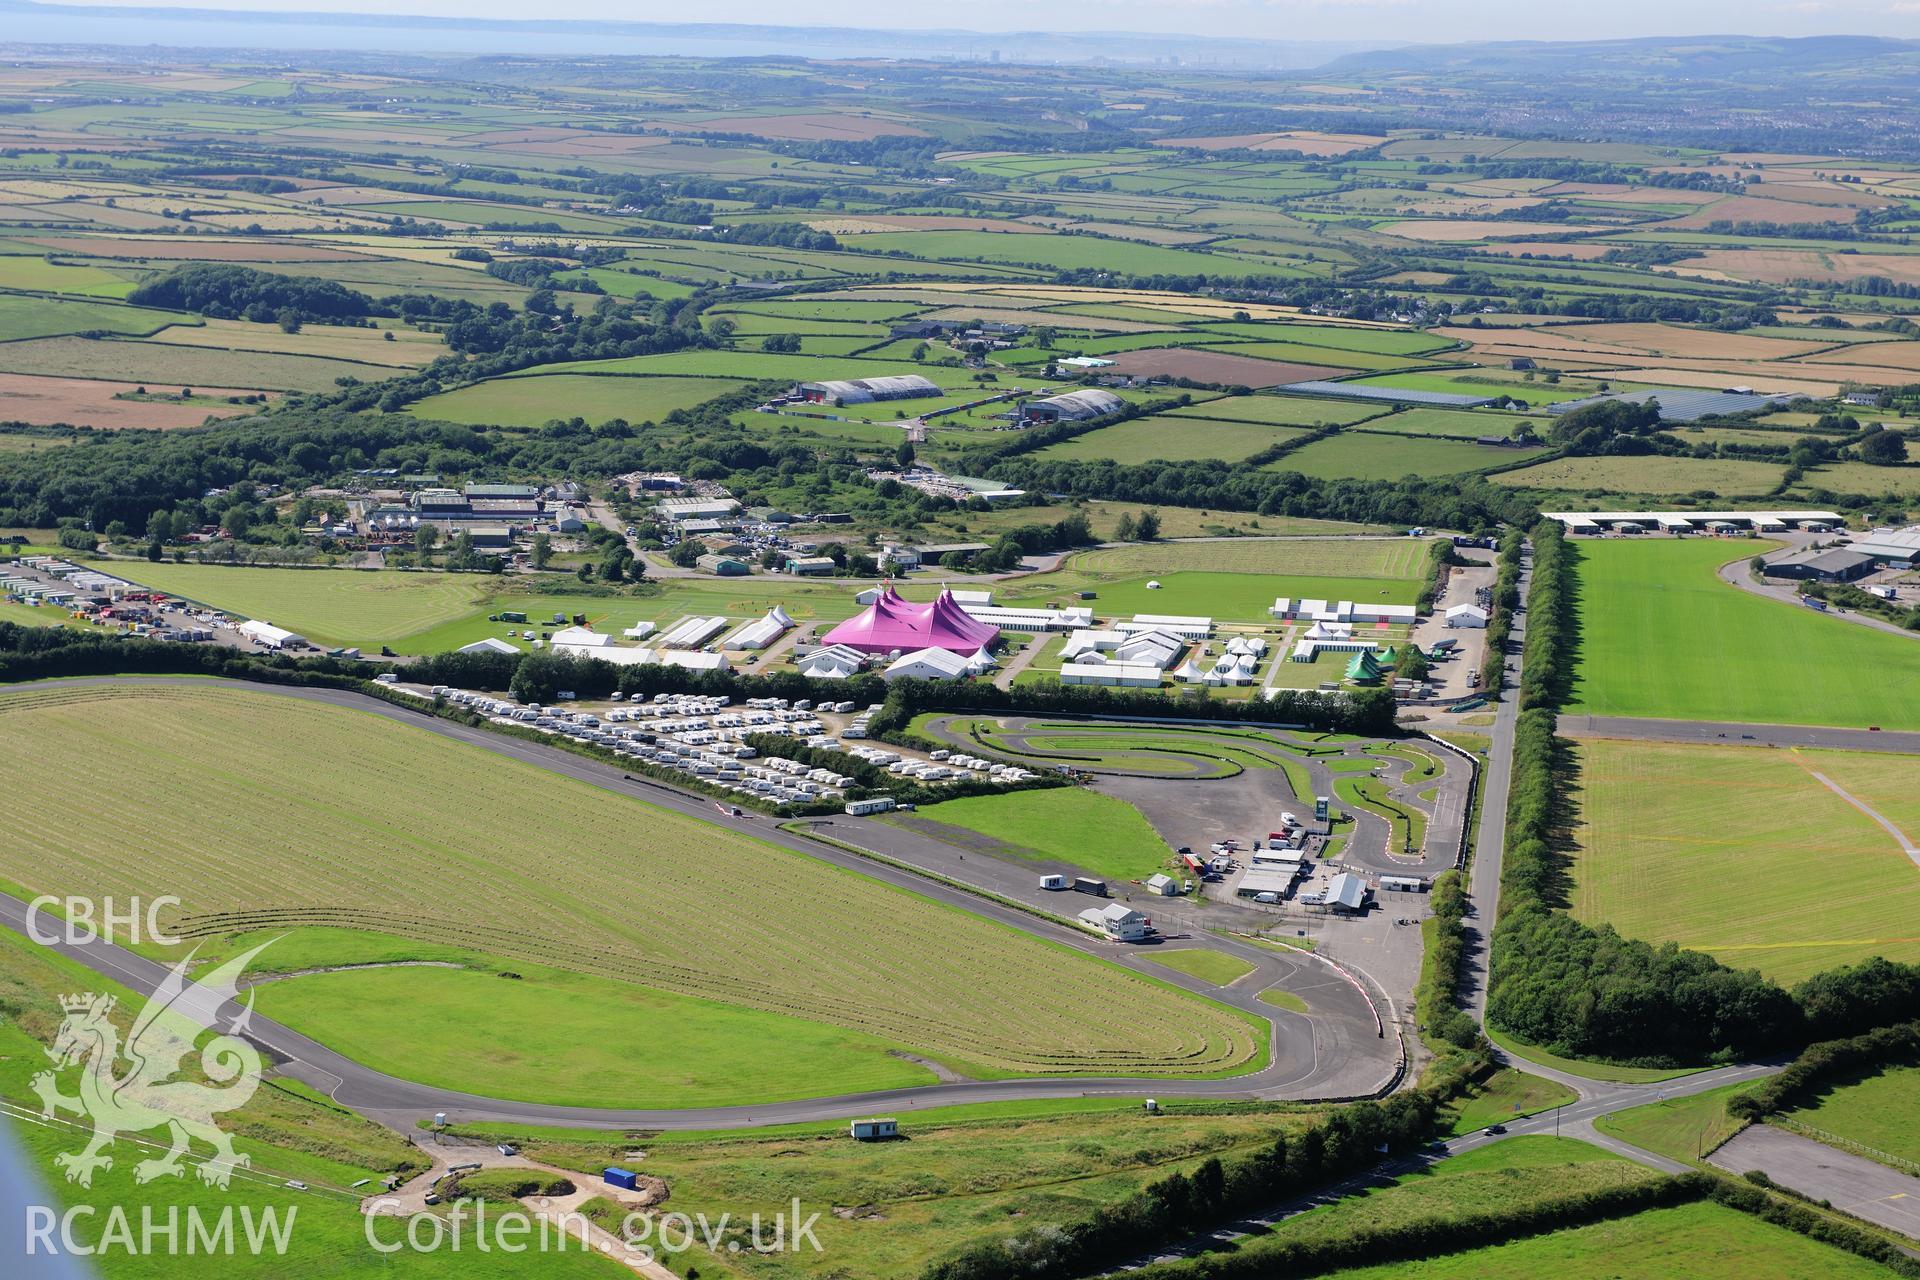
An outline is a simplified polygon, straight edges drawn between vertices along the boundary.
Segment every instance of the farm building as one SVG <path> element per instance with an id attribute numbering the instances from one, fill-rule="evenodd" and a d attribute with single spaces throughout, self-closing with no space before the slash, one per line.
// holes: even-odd
<path id="1" fill-rule="evenodd" d="M 1082 421 L 1103 417 L 1126 409 L 1126 401 L 1113 392 L 1100 389 L 1082 389 L 1025 403 L 1021 410 L 1023 420 L 1028 423 L 1046 424 L 1062 421 Z"/>
<path id="2" fill-rule="evenodd" d="M 822 556 L 792 557 L 785 562 L 785 571 L 796 576 L 831 576 L 838 567 L 830 557 Z"/>
<path id="3" fill-rule="evenodd" d="M 238 629 L 240 634 L 264 647 L 272 649 L 303 648 L 308 646 L 308 641 L 300 635 L 259 620 L 251 620 L 241 623 Z"/>
<path id="4" fill-rule="evenodd" d="M 1854 540 L 1851 549 L 1893 564 L 1920 561 L 1920 525 L 1899 529 L 1884 528 L 1875 530 Z"/>
<path id="5" fill-rule="evenodd" d="M 696 557 L 696 566 L 702 571 L 723 577 L 746 576 L 751 573 L 751 566 L 743 560 L 722 554 L 708 553 Z"/>
<path id="6" fill-rule="evenodd" d="M 1880 563 L 1871 553 L 1843 548 L 1832 548 L 1812 555 L 1765 562 L 1764 573 L 1770 577 L 1829 582 L 1852 582 L 1876 571 Z"/>
<path id="7" fill-rule="evenodd" d="M 943 394 L 941 388 L 924 376 L 911 374 L 879 377 L 867 379 L 836 380 L 798 384 L 793 393 L 810 403 L 853 404 L 939 396 Z"/>
<path id="8" fill-rule="evenodd" d="M 934 647 L 969 657 L 992 643 L 999 633 L 999 628 L 972 618 L 955 602 L 951 592 L 943 591 L 931 605 L 918 605 L 908 601 L 888 586 L 862 613 L 835 626 L 824 638 L 827 645 L 845 645 L 866 653 L 906 653 Z"/>
<path id="9" fill-rule="evenodd" d="M 1079 913 L 1078 919 L 1088 928 L 1110 939 L 1118 941 L 1141 941 L 1152 933 L 1151 920 L 1142 913 L 1119 903 L 1110 903 L 1102 908 L 1089 908 Z"/>
<path id="10" fill-rule="evenodd" d="M 1476 605 L 1463 603 L 1448 608 L 1445 612 L 1445 625 L 1452 628 L 1484 629 L 1488 624 L 1488 613 Z"/>

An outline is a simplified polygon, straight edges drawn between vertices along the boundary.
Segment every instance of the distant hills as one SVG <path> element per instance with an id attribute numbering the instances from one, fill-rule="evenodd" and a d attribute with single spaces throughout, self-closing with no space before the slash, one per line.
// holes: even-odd
<path id="1" fill-rule="evenodd" d="M 1387 44 L 1381 40 L 1325 41 L 1265 40 L 1085 29 L 1072 31 L 982 32 L 961 29 L 889 30 L 849 27 L 593 20 L 450 18 L 404 13 L 253 12 L 228 9 L 37 3 L 33 0 L 0 0 L 0 45 L 34 43 L 310 50 L 332 49 L 413 53 L 472 53 L 642 55 L 752 57 L 949 59 L 1016 63 L 1099 62 L 1231 69 L 1309 69 L 1344 54 Z"/>
<path id="2" fill-rule="evenodd" d="M 1779 72 L 1802 73 L 1906 54 L 1920 59 L 1920 41 L 1867 36 L 1834 35 L 1799 38 L 1721 35 L 1566 42 L 1485 42 L 1450 45 L 1424 45 L 1356 52 L 1335 59 L 1319 69 L 1330 74 L 1431 73 L 1480 73 L 1509 77 L 1527 77 L 1564 72 L 1587 75 L 1616 71 L 1639 75 L 1661 71 L 1708 80 Z"/>

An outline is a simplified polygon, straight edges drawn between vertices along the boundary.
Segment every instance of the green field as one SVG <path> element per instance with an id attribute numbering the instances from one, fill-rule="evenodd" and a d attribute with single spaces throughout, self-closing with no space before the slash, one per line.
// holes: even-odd
<path id="1" fill-rule="evenodd" d="M 275 981 L 258 989 L 261 1013 L 300 1029 L 359 1062 L 422 1083 L 504 1097 L 575 1106 L 674 1107 L 755 1102 L 932 1083 L 933 1073 L 888 1052 L 901 1046 L 878 1037 L 807 1019 L 773 1015 L 720 1002 L 679 996 L 638 985 L 518 964 L 505 969 L 520 976 L 505 980 L 500 971 L 402 967 L 337 971 Z M 555 1037 L 554 1027 L 630 1028 L 627 1033 Z M 775 1041 L 782 1047 L 776 1056 L 758 1052 L 758 1046 Z"/>
<path id="2" fill-rule="evenodd" d="M 1899 961 L 1920 961 L 1920 872 L 1883 828 L 1815 777 L 1819 773 L 1906 831 L 1920 830 L 1920 802 L 1912 794 L 1913 764 L 1900 755 L 1589 739 L 1580 742 L 1571 908 L 1580 919 L 1610 922 L 1626 935 L 1706 950 L 1731 966 L 1756 968 L 1785 984 L 1878 954 Z M 1809 900 L 1809 871 L 1815 868 L 1855 891 Z"/>
<path id="3" fill-rule="evenodd" d="M 1294 426 L 1312 426 L 1353 423 L 1381 416 L 1386 412 L 1386 407 L 1357 401 L 1312 399 L 1308 397 L 1252 395 L 1220 398 L 1169 411 L 1172 417 L 1195 417 Z"/>
<path id="4" fill-rule="evenodd" d="M 196 322 L 191 318 L 169 312 L 144 308 L 8 294 L 0 296 L 0 342 L 94 331 L 140 336 L 154 333 L 170 325 Z"/>
<path id="5" fill-rule="evenodd" d="M 539 426 L 553 419 L 580 417 L 595 425 L 617 417 L 636 424 L 657 421 L 676 409 L 686 409 L 744 386 L 742 381 L 724 378 L 660 377 L 607 377 L 559 374 L 548 376 L 497 378 L 426 398 L 411 405 L 408 411 L 418 416 L 479 425 Z"/>
<path id="6" fill-rule="evenodd" d="M 176 386 L 305 391 L 334 391 L 339 377 L 352 377 L 368 382 L 384 380 L 394 375 L 392 367 L 361 362 L 295 355 L 213 349 L 131 339 L 89 339 L 77 336 L 57 336 L 0 344 L 0 371 Z"/>
<path id="7" fill-rule="evenodd" d="M 1204 948 L 1184 948 L 1172 950 L 1160 949 L 1144 955 L 1148 961 L 1221 986 L 1229 985 L 1253 971 L 1254 965 L 1240 957 Z"/>
<path id="8" fill-rule="evenodd" d="M 1681 1162 L 1696 1163 L 1739 1132 L 1745 1125 L 1729 1116 L 1726 1105 L 1732 1096 L 1755 1086 L 1750 1082 L 1724 1086 L 1696 1094 L 1653 1102 L 1597 1118 L 1594 1123 L 1598 1131 Z"/>
<path id="9" fill-rule="evenodd" d="M 1920 1066 L 1896 1065 L 1863 1077 L 1839 1082 L 1825 1089 L 1816 1101 L 1790 1112 L 1787 1119 L 1867 1149 L 1864 1154 L 1884 1153 L 1908 1162 L 1920 1163 Z"/>
<path id="10" fill-rule="evenodd" d="M 1243 277 L 1271 273 L 1275 269 L 1235 257 L 1090 236 L 1065 237 L 960 230 L 874 233 L 847 238 L 850 249 L 878 254 L 896 250 L 923 260 L 974 261 L 1038 266 L 1051 271 L 1101 267 L 1134 274 L 1206 274 L 1214 276 Z"/>
<path id="11" fill-rule="evenodd" d="M 726 1005 L 741 1012 L 699 1034 L 731 1037 L 749 1015 L 765 1024 L 763 1043 L 784 1041 L 781 1023 L 794 1018 L 902 1045 L 976 1075 L 1081 1072 L 1203 1075 L 1249 1069 L 1264 1056 L 1264 1039 L 1245 1017 L 1074 952 L 740 835 L 384 718 L 220 684 L 34 690 L 0 698 L 0 772 L 15 782 L 14 828 L 61 831 L 58 839 L 0 847 L 0 879 L 15 887 L 125 896 L 176 893 L 188 914 L 222 910 L 221 932 L 276 928 L 285 910 L 322 909 L 299 922 L 384 933 Z M 617 1015 L 604 999 L 590 1021 L 606 1043 L 640 1036 L 678 1043 L 678 1005 L 636 1003 Z M 142 839 L 127 841 L 116 810 L 72 804 L 71 782 L 110 774 L 121 802 L 142 812 Z M 518 1046 L 531 1059 L 554 1060 L 581 1028 L 548 1019 L 541 1040 Z M 367 981 L 359 975 L 310 987 L 317 1002 Z M 493 1068 L 473 1057 L 449 1066 L 481 1084 Z M 364 820 L 366 796 L 382 797 L 383 821 Z M 873 1069 L 858 1051 L 840 1055 L 857 1076 Z M 780 892 L 740 896 L 740 885 L 778 885 Z"/>
<path id="12" fill-rule="evenodd" d="M 290 629 L 321 645 L 376 647 L 473 613 L 493 580 L 477 575 L 318 569 L 306 570 L 144 562 L 125 571 L 141 584 L 248 618 L 259 618 Z"/>
<path id="13" fill-rule="evenodd" d="M 1662 539 L 1645 541 L 1584 541 L 1576 544 L 1581 636 L 1569 711 L 1597 715 L 1920 729 L 1920 643 L 1747 593 L 1716 579 L 1719 564 L 1772 549 L 1770 542 Z"/>
<path id="14" fill-rule="evenodd" d="M 1155 460 L 1182 461 L 1205 459 L 1239 461 L 1273 445 L 1303 435 L 1302 429 L 1231 421 L 1216 421 L 1163 415 L 1129 420 L 1043 448 L 1036 457 L 1078 460 L 1108 460 L 1125 466 Z"/>
<path id="15" fill-rule="evenodd" d="M 1697 458 L 1648 455 L 1560 458 L 1496 475 L 1493 481 L 1505 485 L 1563 491 L 1661 495 L 1681 494 L 1701 490 L 1723 497 L 1758 496 L 1772 492 L 1785 473 L 1782 464 L 1734 458 Z"/>
<path id="16" fill-rule="evenodd" d="M 1325 479 L 1397 480 L 1409 475 L 1431 476 L 1460 474 L 1520 461 L 1545 450 L 1489 446 L 1438 437 L 1388 435 L 1361 431 L 1347 431 L 1327 439 L 1318 440 L 1265 465 L 1265 469 L 1299 474 Z"/>
<path id="17" fill-rule="evenodd" d="M 1544 436 L 1548 421 L 1545 415 L 1512 415 L 1489 410 L 1453 410 L 1415 407 L 1367 420 L 1364 431 L 1411 435 L 1419 435 L 1470 440 L 1485 436 L 1508 438 L 1521 423 L 1530 423 L 1536 435 Z"/>
<path id="18" fill-rule="evenodd" d="M 1074 555 L 1064 568 L 1094 577 L 1140 572 L 1158 573 L 1185 570 L 1295 577 L 1316 576 L 1344 579 L 1412 580 L 1419 576 L 1429 543 L 1424 539 L 1374 538 L 1357 540 L 1251 539 L 1130 545 L 1094 549 Z"/>
<path id="19" fill-rule="evenodd" d="M 608 1263 L 581 1251 L 526 1252 L 509 1262 L 470 1252 L 378 1254 L 369 1244 L 355 1183 L 394 1171 L 409 1173 L 425 1168 L 428 1160 L 397 1135 L 334 1105 L 299 1082 L 270 1075 L 267 1084 L 217 1122 L 251 1163 L 223 1190 L 203 1186 L 191 1169 L 212 1150 L 196 1143 L 183 1177 L 136 1182 L 136 1164 L 157 1152 L 140 1150 L 129 1133 L 110 1148 L 114 1167 L 96 1172 L 90 1189 L 67 1182 L 53 1158 L 82 1149 L 89 1133 L 85 1120 L 8 1126 L 53 1207 L 91 1207 L 71 1220 L 76 1241 L 96 1247 L 105 1241 L 108 1205 L 120 1207 L 136 1225 L 146 1210 L 162 1225 L 170 1212 L 196 1209 L 209 1220 L 228 1208 L 257 1215 L 270 1210 L 293 1222 L 284 1254 L 241 1247 L 219 1259 L 218 1273 L 243 1280 L 280 1280 L 291 1273 L 326 1280 L 362 1276 L 373 1270 L 394 1277 L 532 1276 L 539 1280 L 608 1276 Z M 83 990 L 115 995 L 121 1005 L 112 1019 L 124 1036 L 142 1000 L 132 992 L 10 931 L 0 932 L 0 987 L 10 1014 L 0 1025 L 0 1094 L 15 1100 L 32 1098 L 31 1075 L 48 1065 L 45 1052 L 61 1020 L 60 997 Z M 205 1253 L 186 1253 L 183 1219 L 180 1252 L 145 1255 L 130 1266 L 125 1244 L 105 1243 L 102 1274 L 190 1280 L 208 1273 Z M 405 1225 L 398 1218 L 375 1228 L 382 1243 L 399 1238 Z M 307 1183 L 305 1191 L 286 1186 L 289 1178 Z M 161 1137 L 151 1131 L 136 1136 L 144 1142 Z M 62 1087 L 72 1092 L 71 1072 Z"/>
<path id="20" fill-rule="evenodd" d="M 1451 1132 L 1456 1136 L 1471 1133 L 1492 1124 L 1534 1114 L 1574 1102 L 1578 1097 L 1572 1090 L 1554 1081 L 1511 1068 L 1501 1068 L 1468 1095 L 1449 1106 L 1452 1119 Z"/>
<path id="21" fill-rule="evenodd" d="M 1329 1233 L 1475 1214 L 1511 1211 L 1548 1199 L 1639 1184 L 1658 1175 L 1580 1141 L 1543 1136 L 1512 1137 L 1453 1157 L 1275 1223 L 1270 1229 L 1240 1243 L 1240 1248 L 1255 1257 L 1272 1246 L 1325 1237 Z M 1417 1270 L 1423 1276 L 1443 1260 L 1426 1259 Z M 1404 1267 L 1391 1272 L 1398 1278 L 1410 1274 Z M 1606 1273 L 1627 1276 L 1637 1272 Z"/>
<path id="22" fill-rule="evenodd" d="M 1642 1277 L 1685 1280 L 1886 1280 L 1886 1268 L 1733 1209 L 1706 1202 L 1649 1211 L 1629 1217 L 1422 1261 L 1417 1272 L 1423 1280 L 1535 1280 L 1550 1275 L 1559 1280 L 1625 1280 Z M 1340 1280 L 1404 1280 L 1409 1273 L 1400 1263 L 1340 1271 Z"/>
<path id="23" fill-rule="evenodd" d="M 1064 862 L 1095 875 L 1121 881 L 1138 880 L 1167 869 L 1172 851 L 1134 807 L 1095 791 L 1078 787 L 1024 791 L 947 800 L 891 819 L 902 826 L 924 830 L 923 823 L 939 824 L 935 834 L 1001 856 L 1037 861 Z"/>

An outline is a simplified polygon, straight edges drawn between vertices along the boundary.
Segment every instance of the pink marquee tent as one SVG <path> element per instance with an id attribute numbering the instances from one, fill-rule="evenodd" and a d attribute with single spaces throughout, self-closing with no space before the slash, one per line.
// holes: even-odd
<path id="1" fill-rule="evenodd" d="M 974 619 L 962 610 L 945 589 L 932 604 L 922 605 L 905 600 L 889 585 L 867 610 L 833 628 L 821 642 L 826 645 L 844 645 L 869 653 L 910 652 L 925 648 L 939 648 L 970 656 L 992 642 L 1000 628 Z"/>

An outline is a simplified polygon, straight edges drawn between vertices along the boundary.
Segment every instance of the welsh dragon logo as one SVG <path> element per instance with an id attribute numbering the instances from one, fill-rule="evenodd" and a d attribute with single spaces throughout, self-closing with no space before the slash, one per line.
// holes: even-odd
<path id="1" fill-rule="evenodd" d="M 242 1106 L 258 1088 L 262 1066 L 259 1050 L 244 1037 L 252 1011 L 251 996 L 220 1030 L 221 1009 L 236 998 L 238 977 L 266 943 L 219 965 L 200 982 L 186 978 L 191 953 L 172 969 L 135 1018 L 123 1044 L 111 1016 L 117 1002 L 113 996 L 85 993 L 61 998 L 64 1018 L 47 1053 L 55 1066 L 34 1076 L 32 1086 L 41 1099 L 43 1118 L 66 1112 L 92 1119 L 93 1135 L 83 1150 L 59 1154 L 54 1160 L 70 1181 L 89 1188 L 95 1171 L 114 1167 L 106 1150 L 118 1135 L 166 1129 L 171 1146 L 163 1155 L 137 1163 L 134 1180 L 143 1184 L 164 1176 L 181 1177 L 194 1139 L 213 1147 L 215 1155 L 195 1170 L 208 1186 L 227 1188 L 234 1170 L 251 1162 L 212 1121 L 215 1114 Z M 76 1067 L 79 1072 L 77 1097 L 60 1093 L 60 1075 Z"/>

